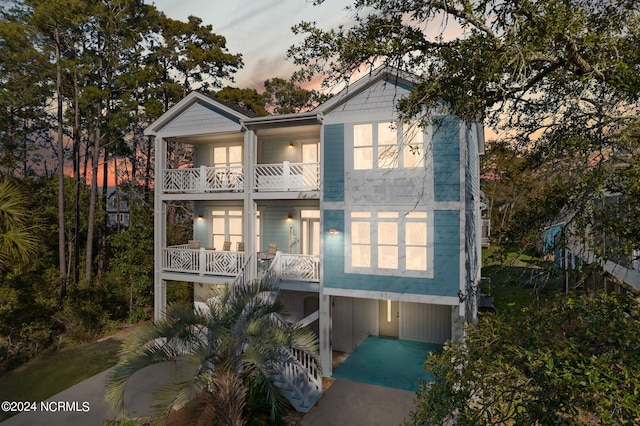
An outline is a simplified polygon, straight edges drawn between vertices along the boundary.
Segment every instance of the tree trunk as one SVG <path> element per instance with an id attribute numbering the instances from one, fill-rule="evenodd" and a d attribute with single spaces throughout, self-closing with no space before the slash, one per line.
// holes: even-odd
<path id="1" fill-rule="evenodd" d="M 74 282 L 77 287 L 79 280 L 79 270 L 80 248 L 79 234 L 80 222 L 80 158 L 79 154 L 80 148 L 80 117 L 78 93 L 79 93 L 77 78 L 77 76 L 74 72 L 74 121 L 73 144 L 74 177 L 75 179 L 75 203 L 74 234 Z"/>
<path id="2" fill-rule="evenodd" d="M 56 89 L 57 105 L 58 135 L 57 153 L 58 155 L 58 219 L 59 233 L 58 231 L 60 282 L 60 294 L 61 298 L 66 297 L 67 289 L 66 259 L 65 240 L 65 221 L 64 176 L 64 154 L 63 131 L 63 112 L 62 85 L 60 41 L 57 27 L 54 31 L 55 43 L 56 65 Z"/>
<path id="3" fill-rule="evenodd" d="M 91 153 L 92 157 L 92 167 L 91 190 L 88 218 L 87 240 L 86 253 L 86 262 L 85 277 L 86 285 L 89 285 L 92 277 L 93 251 L 93 245 L 95 222 L 95 217 L 97 194 L 97 179 L 100 139 L 100 125 L 99 121 L 101 106 L 99 102 L 96 113 L 96 121 L 97 119 L 95 134 L 94 146 Z"/>

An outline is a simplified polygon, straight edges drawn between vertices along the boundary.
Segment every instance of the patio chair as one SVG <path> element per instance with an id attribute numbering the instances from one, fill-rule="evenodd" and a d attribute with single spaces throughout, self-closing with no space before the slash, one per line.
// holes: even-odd
<path id="1" fill-rule="evenodd" d="M 275 256 L 277 249 L 277 244 L 273 243 L 270 243 L 269 246 L 268 251 L 265 253 L 259 253 L 258 257 L 262 260 L 273 260 Z"/>
<path id="2" fill-rule="evenodd" d="M 200 241 L 198 240 L 189 240 L 188 243 L 188 248 L 191 249 L 199 249 L 200 247 Z"/>
<path id="3" fill-rule="evenodd" d="M 223 246 L 223 251 L 230 251 L 231 247 L 231 242 L 229 241 L 224 241 Z"/>
<path id="4" fill-rule="evenodd" d="M 236 251 L 240 252 L 244 252 L 244 242 L 237 242 L 237 244 Z"/>

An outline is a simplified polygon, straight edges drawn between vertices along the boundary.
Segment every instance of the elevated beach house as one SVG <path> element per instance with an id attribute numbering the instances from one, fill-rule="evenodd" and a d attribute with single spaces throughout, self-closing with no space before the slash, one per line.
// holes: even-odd
<path id="1" fill-rule="evenodd" d="M 166 288 L 174 281 L 192 282 L 196 304 L 206 302 L 211 286 L 229 285 L 267 275 L 279 282 L 280 296 L 290 310 L 289 322 L 309 324 L 319 335 L 323 376 L 332 375 L 332 351 L 351 352 L 369 335 L 437 343 L 462 338 L 462 322 L 474 320 L 480 270 L 482 227 L 478 160 L 484 149 L 483 127 L 462 121 L 443 112 L 434 112 L 435 123 L 424 127 L 397 121 L 396 102 L 413 89 L 412 76 L 381 68 L 354 83 L 311 112 L 259 117 L 197 91 L 189 94 L 146 129 L 145 135 L 155 136 L 155 318 L 162 318 L 166 302 Z M 167 246 L 167 203 L 173 200 L 193 202 L 193 237 L 179 245 Z M 167 143 L 188 145 L 193 151 L 193 163 L 187 167 L 168 168 Z"/>

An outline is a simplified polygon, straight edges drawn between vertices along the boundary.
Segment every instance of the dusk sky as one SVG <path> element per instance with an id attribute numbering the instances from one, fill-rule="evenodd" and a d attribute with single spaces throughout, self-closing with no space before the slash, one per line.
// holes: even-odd
<path id="1" fill-rule="evenodd" d="M 292 26 L 302 21 L 316 21 L 324 30 L 351 22 L 353 13 L 345 10 L 345 6 L 352 4 L 352 0 L 327 0 L 321 6 L 314 6 L 310 0 L 153 0 L 154 5 L 169 17 L 186 21 L 190 14 L 202 19 L 204 24 L 212 24 L 214 33 L 226 37 L 228 52 L 242 54 L 245 66 L 235 76 L 236 81 L 232 85 L 236 87 L 262 89 L 262 83 L 267 79 L 275 77 L 288 78 L 295 68 L 292 61 L 286 59 L 286 51 L 293 44 L 303 39 L 295 36 L 291 30 Z"/>

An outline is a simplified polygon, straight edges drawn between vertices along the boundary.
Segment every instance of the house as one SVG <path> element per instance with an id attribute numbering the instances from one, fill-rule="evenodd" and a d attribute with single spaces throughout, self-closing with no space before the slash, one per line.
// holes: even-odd
<path id="1" fill-rule="evenodd" d="M 640 294 L 640 250 L 623 250 L 624 245 L 622 240 L 607 234 L 602 228 L 593 225 L 582 231 L 574 222 L 574 213 L 568 213 L 560 221 L 545 228 L 542 234 L 542 252 L 552 255 L 555 265 L 563 271 L 564 286 L 566 291 L 577 290 L 594 294 L 602 290 L 607 291 L 626 292 L 636 295 Z M 612 212 L 616 212 L 618 220 L 624 221 L 624 216 L 619 215 L 620 211 L 619 206 L 625 206 L 624 198 L 620 194 L 604 191 L 603 199 L 597 208 L 613 207 Z M 590 223 L 598 223 L 597 215 L 593 215 Z M 592 267 L 586 269 L 587 264 Z"/>
<path id="2" fill-rule="evenodd" d="M 108 216 L 108 226 L 119 231 L 125 231 L 129 226 L 129 202 L 127 194 L 124 194 L 120 187 L 107 187 L 107 204 L 106 209 Z"/>
<path id="3" fill-rule="evenodd" d="M 173 281 L 193 281 L 196 303 L 206 302 L 211 285 L 227 285 L 268 274 L 278 280 L 282 298 L 291 312 L 290 322 L 312 325 L 319 335 L 323 376 L 332 375 L 331 351 L 352 352 L 369 334 L 436 343 L 463 338 L 462 322 L 474 320 L 480 271 L 482 227 L 479 170 L 479 157 L 484 151 L 483 129 L 477 123 L 466 123 L 443 112 L 435 112 L 436 122 L 424 129 L 416 125 L 397 123 L 396 102 L 413 89 L 412 76 L 381 68 L 354 83 L 313 111 L 288 115 L 257 117 L 202 93 L 192 92 L 148 127 L 144 133 L 155 137 L 155 316 L 161 319 L 166 302 L 166 287 Z M 167 246 L 167 202 L 174 200 L 193 201 L 193 239 L 176 246 Z M 191 145 L 194 154 L 193 165 L 187 168 L 167 168 L 167 142 Z"/>

